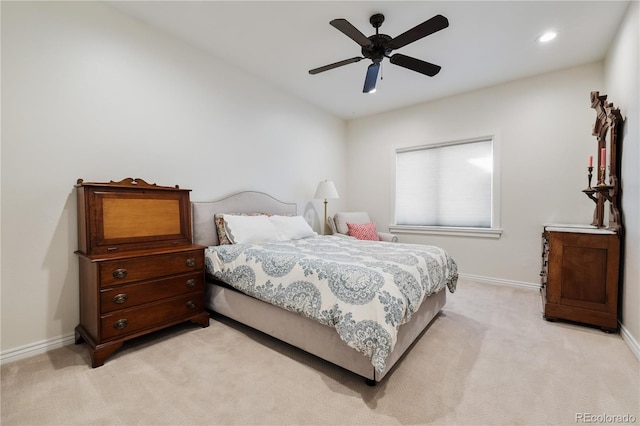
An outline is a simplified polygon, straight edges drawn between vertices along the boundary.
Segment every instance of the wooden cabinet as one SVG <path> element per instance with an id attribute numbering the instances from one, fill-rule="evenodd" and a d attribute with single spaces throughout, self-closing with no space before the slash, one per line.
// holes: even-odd
<path id="1" fill-rule="evenodd" d="M 205 327 L 209 325 L 209 316 L 204 307 L 204 246 L 191 245 L 191 232 L 189 190 L 151 185 L 141 180 L 126 179 L 120 182 L 92 183 L 77 182 L 78 216 L 80 304 L 80 322 L 75 331 L 76 344 L 84 340 L 88 345 L 93 367 L 102 366 L 107 357 L 123 345 L 124 341 L 185 321 L 192 321 Z"/>
<path id="2" fill-rule="evenodd" d="M 544 316 L 547 320 L 559 319 L 598 326 L 607 331 L 615 331 L 618 327 L 618 293 L 620 250 L 620 236 L 614 232 L 592 228 L 562 228 L 546 227 L 543 236 L 543 267 L 542 272 Z"/>

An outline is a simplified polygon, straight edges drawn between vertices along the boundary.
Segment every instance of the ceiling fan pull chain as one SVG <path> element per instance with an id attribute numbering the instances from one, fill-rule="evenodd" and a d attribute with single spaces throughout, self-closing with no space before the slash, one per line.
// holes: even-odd
<path id="1" fill-rule="evenodd" d="M 383 68 L 383 64 L 381 61 L 380 66 L 380 78 L 381 82 L 383 79 L 383 75 L 384 71 L 383 72 L 384 66 Z"/>

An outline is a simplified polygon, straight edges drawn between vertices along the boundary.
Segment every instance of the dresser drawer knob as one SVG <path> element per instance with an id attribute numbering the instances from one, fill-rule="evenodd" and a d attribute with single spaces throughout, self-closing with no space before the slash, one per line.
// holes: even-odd
<path id="1" fill-rule="evenodd" d="M 113 297 L 113 302 L 117 304 L 121 304 L 125 303 L 128 299 L 128 295 L 126 294 L 124 294 L 120 293 L 122 294 L 117 294 L 117 295 Z"/>
<path id="2" fill-rule="evenodd" d="M 196 262 L 194 258 L 190 258 L 186 259 L 186 266 L 191 267 L 195 266 L 196 264 Z"/>
<path id="3" fill-rule="evenodd" d="M 186 303 L 186 307 L 190 309 L 195 309 L 196 305 L 192 300 L 191 300 Z"/>
<path id="4" fill-rule="evenodd" d="M 186 285 L 188 288 L 192 288 L 195 287 L 196 283 L 196 280 L 194 279 L 189 279 L 186 281 Z"/>
<path id="5" fill-rule="evenodd" d="M 128 272 L 126 269 L 117 269 L 112 273 L 113 277 L 117 279 L 121 279 L 126 277 Z"/>
<path id="6" fill-rule="evenodd" d="M 128 324 L 128 320 L 126 319 L 121 319 L 117 321 L 116 321 L 113 326 L 115 329 L 120 330 L 124 329 Z"/>

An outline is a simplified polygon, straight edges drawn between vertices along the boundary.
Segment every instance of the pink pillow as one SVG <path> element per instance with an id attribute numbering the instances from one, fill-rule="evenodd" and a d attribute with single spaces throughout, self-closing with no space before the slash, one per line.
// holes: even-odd
<path id="1" fill-rule="evenodd" d="M 358 224 L 352 223 L 347 222 L 347 226 L 349 231 L 349 235 L 350 235 L 360 240 L 368 240 L 379 241 L 380 239 L 378 233 L 376 229 L 375 223 Z"/>

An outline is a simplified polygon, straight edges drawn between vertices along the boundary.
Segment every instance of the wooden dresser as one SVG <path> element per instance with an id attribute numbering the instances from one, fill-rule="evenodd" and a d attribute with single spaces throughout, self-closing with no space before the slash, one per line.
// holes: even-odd
<path id="1" fill-rule="evenodd" d="M 550 320 L 560 319 L 597 326 L 606 331 L 616 331 L 618 327 L 618 306 L 620 247 L 620 236 L 611 231 L 589 227 L 582 228 L 576 227 L 546 226 L 543 235 L 543 248 L 542 291 L 545 319 Z"/>
<path id="2" fill-rule="evenodd" d="M 209 316 L 204 307 L 204 246 L 192 245 L 189 190 L 146 183 L 142 180 L 128 178 L 118 182 L 101 183 L 77 181 L 78 217 L 78 245 L 80 296 L 80 323 L 75 330 L 76 344 L 84 340 L 88 345 L 93 368 L 103 365 L 106 358 L 122 346 L 125 341 L 184 321 L 192 321 L 204 327 L 209 326 Z"/>

